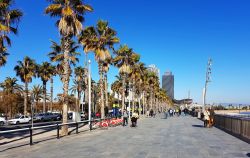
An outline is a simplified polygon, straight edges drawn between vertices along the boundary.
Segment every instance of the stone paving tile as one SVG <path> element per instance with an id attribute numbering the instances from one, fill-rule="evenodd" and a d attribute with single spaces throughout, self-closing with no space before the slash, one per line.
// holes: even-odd
<path id="1" fill-rule="evenodd" d="M 110 128 L 107 130 L 97 130 L 81 134 L 65 137 L 59 140 L 51 140 L 39 143 L 33 146 L 24 146 L 19 148 L 8 150 L 4 152 L 0 152 L 0 157 L 13 157 L 17 158 L 22 157 L 35 158 L 39 157 L 44 158 L 70 157 L 77 158 L 100 158 L 132 158 L 190 158 L 239 158 L 248 157 L 247 154 L 250 153 L 250 145 L 216 128 L 202 128 L 202 122 L 193 117 L 176 117 L 167 119 L 163 119 L 159 118 L 149 118 L 139 119 L 138 126 L 137 128 L 130 128 L 130 126 Z"/>

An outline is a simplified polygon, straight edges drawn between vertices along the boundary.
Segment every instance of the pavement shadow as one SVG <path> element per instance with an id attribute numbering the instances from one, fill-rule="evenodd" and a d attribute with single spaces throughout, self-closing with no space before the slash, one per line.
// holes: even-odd
<path id="1" fill-rule="evenodd" d="M 40 138 L 40 139 L 36 141 L 34 136 L 48 132 L 53 131 L 51 130 L 56 130 L 54 129 L 49 129 L 44 131 L 43 131 L 33 134 L 33 145 L 38 144 L 42 142 L 48 141 L 54 139 L 58 139 L 54 136 L 50 136 L 46 138 Z M 29 143 L 25 143 L 23 144 L 18 144 L 11 147 L 8 147 L 4 149 L 0 150 L 0 153 L 5 151 L 21 147 L 30 145 Z M 30 136 L 28 135 L 29 136 L 25 136 L 21 138 L 19 138 L 14 140 L 1 143 L 0 142 L 0 146 L 3 145 L 18 141 L 24 139 L 28 138 Z M 73 129 L 69 131 L 69 135 L 74 134 L 72 133 L 76 130 L 74 129 Z M 79 128 L 84 126 L 87 124 L 81 124 L 83 125 L 79 126 Z M 90 131 L 88 130 L 84 131 L 78 132 L 80 133 Z M 65 137 L 63 136 L 59 137 L 61 138 Z"/>
<path id="2" fill-rule="evenodd" d="M 75 128 L 68 132 L 69 135 L 73 133 L 74 132 L 76 132 L 76 128 Z M 86 123 L 82 123 L 84 124 L 81 124 L 78 128 L 84 127 L 84 126 L 88 124 Z"/>
<path id="3" fill-rule="evenodd" d="M 249 157 L 250 157 L 250 153 L 247 153 L 246 156 Z"/>
<path id="4" fill-rule="evenodd" d="M 8 141 L 9 140 L 4 141 L 6 142 L 0 143 L 0 146 L 3 145 L 7 144 L 21 140 L 25 139 L 30 137 L 29 132 L 24 133 L 20 134 L 20 135 L 23 137 L 15 139 Z M 52 131 L 53 130 L 57 129 L 56 128 L 54 129 L 46 129 L 40 132 L 38 132 L 34 134 L 33 133 L 33 137 L 37 135 Z M 18 133 L 14 133 L 16 134 L 12 134 L 12 136 L 10 137 L 5 136 L 4 138 L 6 139 L 11 138 L 15 136 L 19 136 Z"/>
<path id="5" fill-rule="evenodd" d="M 5 151 L 17 148 L 25 146 L 28 146 L 30 144 L 28 143 L 24 144 L 23 144 L 11 147 L 1 150 L 0 149 L 0 153 Z"/>
<path id="6" fill-rule="evenodd" d="M 203 128 L 205 127 L 202 125 L 192 125 L 192 127 Z"/>

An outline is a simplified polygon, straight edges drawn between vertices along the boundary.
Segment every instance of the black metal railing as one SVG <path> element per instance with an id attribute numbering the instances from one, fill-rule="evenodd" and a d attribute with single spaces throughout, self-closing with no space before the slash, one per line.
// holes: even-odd
<path id="1" fill-rule="evenodd" d="M 67 125 L 71 125 L 75 126 L 75 130 L 77 135 L 79 132 L 79 125 L 82 124 L 89 124 L 89 129 L 90 131 L 93 130 L 93 125 L 91 125 L 95 122 L 101 122 L 106 120 L 110 120 L 111 118 L 107 117 L 109 118 L 100 119 L 96 119 L 81 121 L 77 122 L 63 123 L 60 124 L 58 123 L 50 125 L 42 126 L 33 127 L 31 126 L 28 128 L 24 128 L 12 130 L 0 131 L 0 135 L 9 133 L 22 132 L 27 132 L 29 131 L 30 142 L 28 143 L 31 145 L 33 145 L 33 132 L 36 130 L 49 128 L 56 127 L 56 138 L 59 139 L 60 139 L 60 128 L 63 126 Z"/>

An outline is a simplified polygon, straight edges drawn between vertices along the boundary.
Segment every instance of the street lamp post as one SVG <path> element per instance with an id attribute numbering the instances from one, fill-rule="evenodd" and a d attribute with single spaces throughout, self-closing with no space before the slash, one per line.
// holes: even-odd
<path id="1" fill-rule="evenodd" d="M 33 122 L 34 108 L 34 97 L 32 93 L 31 96 L 31 126 L 33 129 Z"/>
<path id="2" fill-rule="evenodd" d="M 91 66 L 91 62 L 89 59 L 88 64 L 88 111 L 89 125 L 91 124 L 90 120 L 91 122 L 91 68 L 90 70 Z"/>
<path id="3" fill-rule="evenodd" d="M 206 101 L 206 96 L 208 83 L 211 82 L 211 72 L 212 60 L 213 59 L 209 58 L 207 66 L 206 77 L 205 86 L 203 90 L 203 107 L 202 111 L 204 112 L 205 111 Z"/>
<path id="4" fill-rule="evenodd" d="M 130 120 L 131 108 L 131 104 L 130 101 L 131 103 L 130 93 L 131 95 L 130 90 L 130 81 L 129 83 L 129 92 L 128 96 L 129 108 L 129 118 Z"/>

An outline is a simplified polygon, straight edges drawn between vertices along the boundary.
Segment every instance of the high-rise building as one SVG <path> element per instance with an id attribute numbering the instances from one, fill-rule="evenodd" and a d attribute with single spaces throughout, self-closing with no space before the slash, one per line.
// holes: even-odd
<path id="1" fill-rule="evenodd" d="M 172 98 L 173 100 L 174 98 L 174 74 L 173 76 L 172 72 L 168 71 L 162 76 L 162 87 L 165 91 L 166 90 L 168 96 Z"/>

